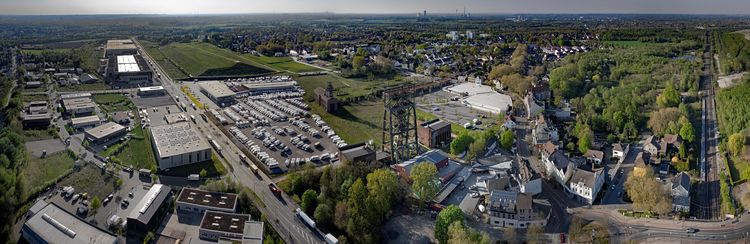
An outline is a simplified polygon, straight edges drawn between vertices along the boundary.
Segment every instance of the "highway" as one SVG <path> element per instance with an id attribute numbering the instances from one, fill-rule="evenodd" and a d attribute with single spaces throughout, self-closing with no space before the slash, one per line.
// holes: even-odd
<path id="1" fill-rule="evenodd" d="M 203 135 L 209 134 L 222 144 L 223 154 L 226 160 L 231 168 L 229 174 L 239 183 L 252 189 L 259 198 L 252 198 L 259 210 L 265 214 L 267 219 L 284 240 L 287 243 L 323 243 L 320 231 L 316 229 L 312 229 L 308 227 L 297 218 L 294 211 L 298 206 L 287 195 L 282 192 L 281 197 L 277 198 L 268 188 L 268 184 L 273 181 L 260 170 L 257 176 L 240 161 L 238 153 L 242 151 L 212 123 L 202 120 L 200 115 L 202 111 L 197 110 L 187 107 L 186 115 L 193 115 L 197 118 L 196 123 Z M 178 84 L 170 78 L 168 74 L 154 61 L 140 44 L 137 39 L 132 38 L 141 51 L 143 57 L 152 62 L 154 70 L 161 75 L 160 81 L 165 89 L 174 100 L 176 96 L 184 100 L 188 100 L 180 90 Z"/>

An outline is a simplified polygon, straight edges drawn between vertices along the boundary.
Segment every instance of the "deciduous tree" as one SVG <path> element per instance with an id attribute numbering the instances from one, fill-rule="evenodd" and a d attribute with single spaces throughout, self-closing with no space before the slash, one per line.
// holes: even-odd
<path id="1" fill-rule="evenodd" d="M 427 202 L 433 199 L 438 190 L 438 183 L 436 177 L 437 169 L 435 165 L 431 163 L 427 162 L 422 162 L 414 166 L 411 171 L 410 176 L 413 182 L 412 185 L 412 189 L 415 193 L 418 199 L 421 200 L 420 205 L 421 207 L 423 202 Z"/>
<path id="2" fill-rule="evenodd" d="M 458 206 L 454 205 L 450 205 L 445 208 L 438 214 L 437 219 L 435 223 L 435 236 L 438 242 L 442 244 L 447 243 L 449 236 L 448 230 L 450 225 L 454 223 L 458 223 L 462 227 L 464 227 L 464 216 L 462 210 Z"/>

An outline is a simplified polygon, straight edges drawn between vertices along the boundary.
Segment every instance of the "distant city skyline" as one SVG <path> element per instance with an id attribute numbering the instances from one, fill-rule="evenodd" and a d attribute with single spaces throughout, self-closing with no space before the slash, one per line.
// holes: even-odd
<path id="1" fill-rule="evenodd" d="M 80 14 L 230 14 L 253 13 L 307 13 L 322 12 L 375 14 L 379 13 L 404 14 L 423 12 L 449 14 L 457 11 L 463 14 L 464 6 L 468 13 L 474 14 L 557 13 L 563 14 L 592 13 L 618 13 L 711 14 L 750 14 L 750 1 L 746 0 L 432 0 L 428 1 L 406 0 L 366 0 L 362 1 L 340 0 L 277 0 L 271 1 L 249 0 L 214 0 L 210 1 L 192 0 L 138 0 L 116 1 L 80 0 L 57 1 L 53 0 L 0 0 L 0 15 L 57 15 Z"/>

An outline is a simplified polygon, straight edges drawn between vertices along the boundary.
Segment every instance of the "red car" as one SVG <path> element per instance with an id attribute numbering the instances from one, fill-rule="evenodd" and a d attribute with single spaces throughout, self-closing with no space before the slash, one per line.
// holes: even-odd
<path id="1" fill-rule="evenodd" d="M 280 196 L 281 192 L 281 191 L 278 187 L 273 184 L 269 184 L 268 186 L 272 193 L 276 195 L 276 196 Z"/>
<path id="2" fill-rule="evenodd" d="M 560 233 L 560 243 L 566 243 L 566 237 L 565 233 Z"/>

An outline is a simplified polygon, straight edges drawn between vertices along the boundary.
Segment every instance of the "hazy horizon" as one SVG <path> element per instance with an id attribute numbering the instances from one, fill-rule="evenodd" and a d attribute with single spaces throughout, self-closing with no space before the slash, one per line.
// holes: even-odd
<path id="1" fill-rule="evenodd" d="M 117 14 L 252 14 L 295 13 L 315 13 L 330 12 L 338 14 L 414 14 L 425 10 L 429 13 L 440 14 L 463 13 L 465 7 L 467 13 L 476 14 L 706 14 L 739 15 L 750 14 L 750 1 L 734 0 L 716 0 L 712 1 L 698 0 L 570 0 L 529 0 L 521 1 L 499 0 L 467 0 L 463 1 L 435 0 L 425 3 L 421 1 L 409 0 L 350 1 L 340 0 L 325 1 L 321 0 L 277 0 L 272 2 L 255 0 L 217 0 L 211 1 L 189 0 L 166 0 L 156 1 L 136 0 L 111 2 L 107 1 L 71 0 L 64 2 L 49 0 L 5 0 L 0 3 L 0 15 L 94 15 Z"/>

